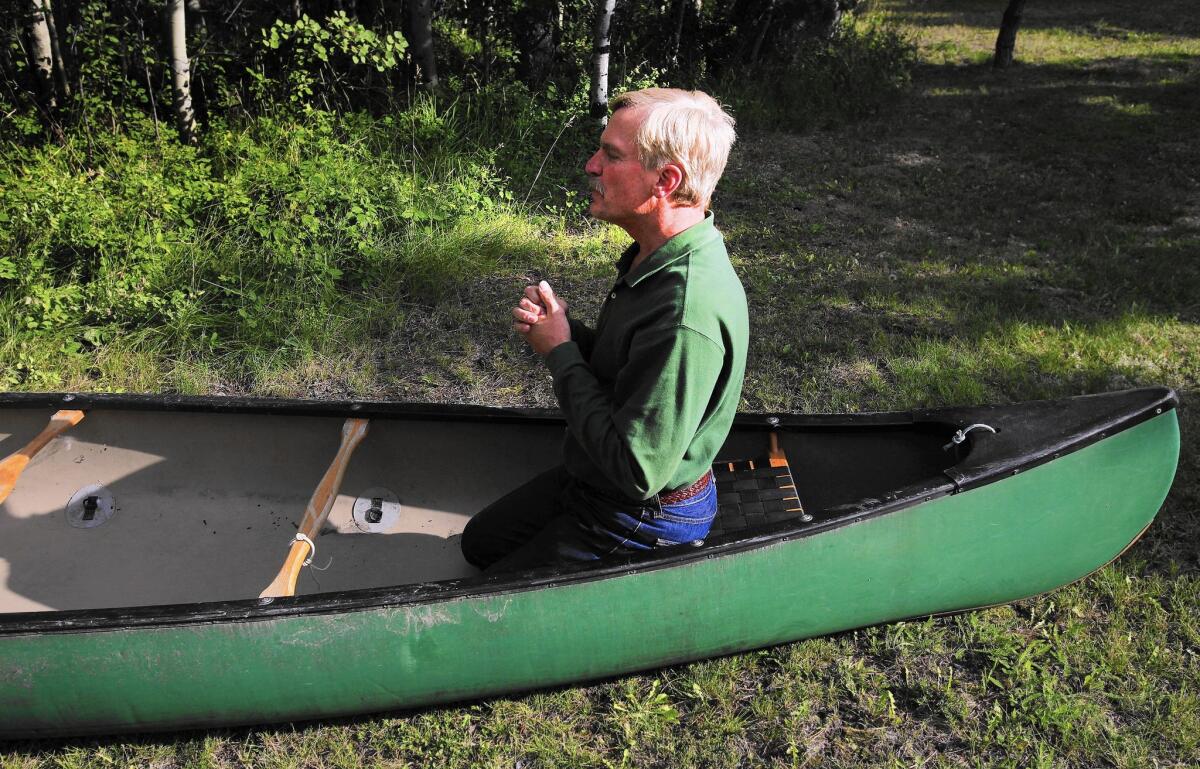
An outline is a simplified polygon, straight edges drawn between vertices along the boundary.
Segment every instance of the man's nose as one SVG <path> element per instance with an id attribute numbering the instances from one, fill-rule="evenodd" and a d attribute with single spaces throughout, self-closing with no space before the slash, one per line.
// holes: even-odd
<path id="1" fill-rule="evenodd" d="M 592 155 L 585 164 L 585 174 L 596 176 L 600 174 L 599 164 L 597 158 L 599 152 Z"/>

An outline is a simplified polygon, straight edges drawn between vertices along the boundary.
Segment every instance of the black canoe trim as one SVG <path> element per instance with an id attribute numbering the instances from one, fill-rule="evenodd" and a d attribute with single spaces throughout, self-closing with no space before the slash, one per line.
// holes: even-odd
<path id="1" fill-rule="evenodd" d="M 823 428 L 937 423 L 954 430 L 985 417 L 1016 413 L 1016 421 L 1050 422 L 1055 409 L 1073 403 L 1085 411 L 1084 428 L 1058 434 L 1042 432 L 1039 444 L 1001 461 L 997 452 L 1014 449 L 1011 428 L 978 440 L 972 432 L 965 459 L 947 470 L 944 478 L 933 478 L 851 508 L 843 514 L 808 524 L 786 521 L 756 530 L 751 537 L 737 531 L 714 539 L 698 548 L 684 546 L 615 559 L 599 567 L 588 564 L 480 577 L 321 594 L 284 599 L 257 599 L 135 607 L 0 614 L 0 636 L 56 632 L 91 632 L 176 625 L 256 621 L 426 604 L 468 597 L 492 596 L 636 574 L 734 554 L 813 535 L 880 516 L 968 488 L 973 488 L 1053 460 L 1177 407 L 1178 399 L 1171 389 L 1159 387 L 1025 404 L 841 415 L 739 414 L 734 424 L 742 427 Z M 144 395 L 0 393 L 0 408 L 34 406 L 229 413 L 279 413 L 320 416 L 353 416 L 512 422 L 564 422 L 553 410 L 429 404 L 301 401 L 295 400 Z"/>
<path id="2" fill-rule="evenodd" d="M 558 409 L 497 407 L 475 405 L 354 400 L 334 401 L 248 397 L 190 396 L 151 394 L 69 393 L 11 393 L 0 393 L 0 408 L 25 407 L 68 408 L 82 410 L 101 409 L 141 411 L 334 417 L 378 418 L 565 425 L 565 420 Z M 760 426 L 764 430 L 776 426 L 814 428 L 842 428 L 858 426 L 912 425 L 914 412 L 867 412 L 848 414 L 791 414 L 787 413 L 737 414 L 734 427 Z"/>
<path id="3" fill-rule="evenodd" d="M 1178 403 L 1174 392 L 1166 388 L 1146 388 L 1135 390 L 1046 401 L 1035 401 L 1004 406 L 941 409 L 914 413 L 915 422 L 949 422 L 961 427 L 976 423 L 991 423 L 1004 427 L 996 435 L 980 430 L 969 434 L 970 448 L 961 461 L 946 469 L 945 474 L 955 485 L 958 491 L 967 490 L 1040 465 L 1140 423 L 1175 407 Z"/>

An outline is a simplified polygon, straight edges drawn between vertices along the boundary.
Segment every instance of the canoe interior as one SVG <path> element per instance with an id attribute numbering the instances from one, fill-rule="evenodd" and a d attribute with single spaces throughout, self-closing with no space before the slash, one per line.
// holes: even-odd
<path id="1" fill-rule="evenodd" d="M 0 612 L 91 609 L 255 598 L 278 572 L 308 500 L 338 447 L 341 417 L 106 410 L 94 408 L 82 422 L 37 455 L 0 509 Z M 496 423 L 410 418 L 372 419 L 369 435 L 354 453 L 324 533 L 318 538 L 314 567 L 303 569 L 298 594 L 351 590 L 466 577 L 477 573 L 460 556 L 458 540 L 468 518 L 492 500 L 559 461 L 563 426 L 544 423 Z M 791 428 L 780 432 L 807 512 L 819 513 L 941 477 L 949 461 L 942 447 L 953 430 L 946 425 L 903 425 Z M 380 533 L 362 533 L 351 518 L 355 500 L 373 487 L 390 490 L 400 499 L 401 511 L 395 525 Z M 0 412 L 0 458 L 18 450 L 43 428 L 51 411 L 45 408 L 8 408 Z M 95 528 L 72 527 L 65 509 L 73 495 L 88 484 L 100 484 L 113 496 L 115 512 L 110 520 Z M 718 459 L 741 459 L 766 455 L 768 434 L 760 429 L 738 429 L 730 436 Z M 718 517 L 715 530 L 727 533 L 730 527 Z"/>

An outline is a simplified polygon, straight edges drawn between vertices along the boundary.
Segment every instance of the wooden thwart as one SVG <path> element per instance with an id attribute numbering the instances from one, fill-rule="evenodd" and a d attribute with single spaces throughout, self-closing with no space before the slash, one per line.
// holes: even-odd
<path id="1" fill-rule="evenodd" d="M 52 416 L 47 426 L 28 445 L 0 461 L 0 504 L 11 494 L 20 475 L 35 455 L 53 439 L 82 420 L 86 414 L 80 410 L 60 410 Z"/>
<path id="2" fill-rule="evenodd" d="M 343 425 L 341 444 L 336 455 L 308 503 L 298 534 L 279 573 L 259 597 L 273 597 L 294 596 L 301 567 L 312 551 L 311 541 L 315 541 L 331 510 L 351 455 L 357 446 L 367 434 L 369 422 L 365 419 L 347 419 Z M 307 537 L 308 541 L 300 540 L 299 535 Z"/>

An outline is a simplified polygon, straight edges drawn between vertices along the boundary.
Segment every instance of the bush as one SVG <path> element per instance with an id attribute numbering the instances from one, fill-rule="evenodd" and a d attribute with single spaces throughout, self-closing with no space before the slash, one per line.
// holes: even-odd
<path id="1" fill-rule="evenodd" d="M 829 42 L 811 38 L 796 41 L 792 60 L 770 62 L 729 71 L 711 86 L 738 118 L 739 127 L 801 131 L 873 115 L 910 84 L 912 71 L 917 61 L 915 44 L 895 28 L 885 23 L 866 22 L 850 19 Z"/>
<path id="2" fill-rule="evenodd" d="M 422 158 L 407 141 L 412 116 L 379 119 L 309 110 L 296 117 L 263 116 L 232 125 L 214 122 L 198 149 L 156 137 L 148 121 L 135 121 L 120 132 L 98 136 L 89 148 L 81 137 L 68 137 L 65 146 L 25 147 L 9 143 L 0 153 L 0 307 L 9 328 L 0 356 L 4 360 L 4 387 L 30 383 L 34 366 L 14 360 L 35 340 L 51 340 L 69 356 L 145 332 L 179 353 L 314 347 L 330 339 L 332 318 L 363 319 L 379 301 L 461 279 L 465 272 L 497 265 L 492 234 L 479 233 L 483 254 L 460 260 L 412 251 L 414 244 L 435 242 L 443 232 L 464 240 L 463 225 L 500 218 L 511 198 L 492 166 L 468 155 L 441 152 Z"/>

